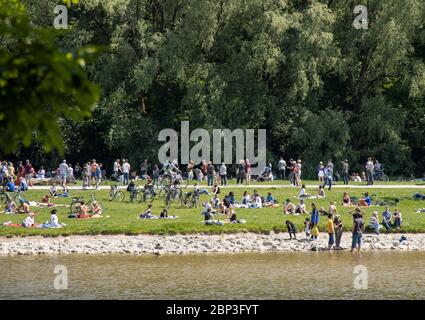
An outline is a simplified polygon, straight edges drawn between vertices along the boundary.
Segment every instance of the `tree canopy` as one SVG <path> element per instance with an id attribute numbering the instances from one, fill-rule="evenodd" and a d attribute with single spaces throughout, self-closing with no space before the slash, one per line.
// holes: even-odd
<path id="1" fill-rule="evenodd" d="M 191 128 L 264 128 L 268 130 L 268 150 L 270 157 L 284 156 L 304 159 L 307 163 L 303 172 L 312 175 L 318 161 L 330 158 L 337 160 L 347 159 L 352 163 L 363 163 L 368 156 L 378 157 L 390 174 L 416 173 L 422 175 L 425 169 L 425 96 L 425 10 L 422 0 L 363 0 L 353 1 L 307 0 L 294 1 L 284 0 L 84 0 L 69 9 L 71 28 L 57 39 L 58 46 L 69 52 L 88 45 L 106 46 L 109 50 L 86 69 L 90 79 L 104 89 L 91 119 L 85 121 L 73 121 L 65 112 L 59 121 L 67 155 L 76 160 L 91 157 L 105 161 L 124 156 L 137 163 L 146 158 L 156 162 L 158 148 L 157 135 L 164 128 L 178 129 L 182 120 L 189 120 Z M 33 23 L 41 28 L 51 25 L 55 15 L 51 9 L 57 1 L 48 0 L 42 3 L 31 1 L 29 6 Z M 358 30 L 353 27 L 354 7 L 360 3 L 368 7 L 368 30 Z M 65 75 L 56 93 L 69 86 Z M 79 59 L 69 61 L 75 66 Z"/>

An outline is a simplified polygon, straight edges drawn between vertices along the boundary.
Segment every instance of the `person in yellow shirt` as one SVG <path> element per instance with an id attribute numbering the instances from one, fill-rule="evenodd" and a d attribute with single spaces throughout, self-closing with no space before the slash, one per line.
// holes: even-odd
<path id="1" fill-rule="evenodd" d="M 333 245 L 334 245 L 334 238 L 335 230 L 333 220 L 333 216 L 332 214 L 328 214 L 328 218 L 329 218 L 326 226 L 326 230 L 329 236 L 328 247 L 329 252 L 331 250 Z"/>

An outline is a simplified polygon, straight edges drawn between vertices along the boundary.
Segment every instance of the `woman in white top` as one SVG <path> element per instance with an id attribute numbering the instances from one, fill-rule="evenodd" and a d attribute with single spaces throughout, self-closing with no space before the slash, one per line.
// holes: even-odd
<path id="1" fill-rule="evenodd" d="M 321 182 L 325 181 L 324 180 L 324 167 L 323 162 L 320 162 L 318 168 L 318 180 Z"/>

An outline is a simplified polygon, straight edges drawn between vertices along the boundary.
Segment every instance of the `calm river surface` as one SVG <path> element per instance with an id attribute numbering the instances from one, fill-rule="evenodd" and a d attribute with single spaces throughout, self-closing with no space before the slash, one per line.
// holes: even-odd
<path id="1" fill-rule="evenodd" d="M 401 299 L 425 299 L 425 253 L 416 252 L 396 253 L 389 252 L 371 253 L 363 253 L 358 257 L 346 252 L 310 252 L 308 253 L 279 253 L 219 255 L 148 256 L 111 255 L 24 256 L 0 257 L 0 299 Z M 66 266 L 68 271 L 68 290 L 54 290 L 54 268 L 58 265 Z M 358 290 L 354 289 L 354 280 L 358 275 L 353 273 L 353 268 L 358 265 L 367 266 L 368 276 L 368 290 Z"/>

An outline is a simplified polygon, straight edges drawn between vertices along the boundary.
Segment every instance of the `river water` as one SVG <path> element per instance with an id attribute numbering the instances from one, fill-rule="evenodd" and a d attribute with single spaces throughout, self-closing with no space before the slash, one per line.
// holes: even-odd
<path id="1" fill-rule="evenodd" d="M 392 252 L 364 252 L 359 256 L 344 252 L 309 252 L 307 253 L 267 253 L 220 255 L 214 254 L 176 256 L 84 255 L 0 257 L 0 299 L 425 299 L 425 253 L 417 252 L 396 253 Z M 56 290 L 53 284 L 66 285 L 63 278 L 66 274 L 62 265 L 67 269 L 67 289 Z M 359 267 L 361 274 L 352 273 L 358 264 L 367 268 Z M 367 284 L 364 276 L 367 272 Z"/>

